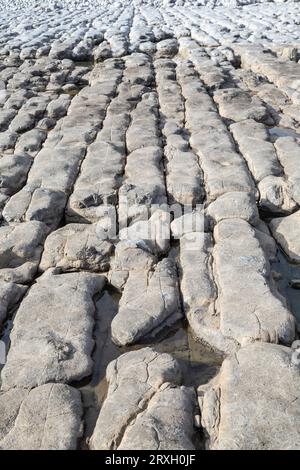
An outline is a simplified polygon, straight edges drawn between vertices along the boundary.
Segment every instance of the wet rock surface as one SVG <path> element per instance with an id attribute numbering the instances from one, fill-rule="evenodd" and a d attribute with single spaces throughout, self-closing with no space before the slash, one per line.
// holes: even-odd
<path id="1" fill-rule="evenodd" d="M 0 449 L 149 449 L 153 450 L 238 449 L 299 449 L 299 404 L 300 260 L 299 231 L 300 133 L 299 2 L 207 1 L 110 0 L 45 2 L 0 0 L 2 19 L 0 29 Z"/>

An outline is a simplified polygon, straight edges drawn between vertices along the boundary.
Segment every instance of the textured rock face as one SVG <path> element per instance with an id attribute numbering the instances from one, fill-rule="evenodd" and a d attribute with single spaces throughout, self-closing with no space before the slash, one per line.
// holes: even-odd
<path id="1" fill-rule="evenodd" d="M 226 353 L 231 353 L 248 343 L 258 340 L 270 342 L 290 344 L 295 336 L 295 321 L 288 308 L 285 300 L 279 293 L 271 276 L 269 260 L 276 254 L 276 246 L 270 236 L 250 226 L 245 220 L 237 218 L 223 220 L 217 224 L 214 230 L 214 247 L 211 235 L 203 232 L 192 232 L 181 238 L 181 259 L 182 279 L 181 284 L 184 306 L 191 326 L 197 336 L 210 345 Z"/>
<path id="2" fill-rule="evenodd" d="M 122 297 L 119 306 L 119 311 L 112 323 L 112 337 L 116 344 L 123 345 L 133 344 L 143 337 L 153 336 L 160 330 L 180 319 L 182 315 L 181 311 L 176 268 L 173 261 L 165 259 L 151 269 L 151 271 L 144 270 L 130 272 L 124 288 Z"/>
<path id="3" fill-rule="evenodd" d="M 267 113 L 265 108 L 260 101 L 255 98 L 251 98 L 247 93 L 240 90 L 232 89 L 226 90 L 219 90 L 213 95 L 219 107 L 221 116 L 232 121 L 243 121 L 247 119 L 252 119 L 258 122 L 263 122 L 267 120 Z"/>
<path id="4" fill-rule="evenodd" d="M 73 0 L 65 1 L 1 0 L 0 47 L 0 449 L 60 449 L 165 450 L 298 448 L 300 439 L 298 394 L 299 383 L 300 268 L 299 264 L 300 136 L 299 2 L 236 0 Z"/>
<path id="5" fill-rule="evenodd" d="M 120 240 L 127 240 L 131 242 L 138 243 L 144 247 L 147 250 L 155 255 L 162 255 L 167 253 L 170 248 L 170 220 L 171 216 L 169 212 L 165 212 L 158 209 L 147 221 L 139 221 L 126 228 L 121 229 L 119 232 L 119 236 Z"/>
<path id="6" fill-rule="evenodd" d="M 56 384 L 50 383 L 36 388 L 30 391 L 20 388 L 15 388 L 7 392 L 0 393 L 1 424 L 0 433 L 0 449 L 5 450 L 76 450 L 78 440 L 81 436 L 81 424 L 82 408 L 80 396 L 80 392 L 73 388 L 62 384 Z"/>
<path id="7" fill-rule="evenodd" d="M 217 223 L 227 219 L 242 219 L 254 225 L 258 222 L 259 218 L 258 212 L 254 196 L 251 194 L 235 192 L 229 192 L 210 204 L 206 213 Z"/>
<path id="8" fill-rule="evenodd" d="M 293 214 L 286 217 L 282 218 L 273 219 L 270 224 L 271 229 L 274 236 L 284 251 L 290 259 L 294 262 L 299 263 L 300 259 L 300 212 L 298 211 Z"/>
<path id="9" fill-rule="evenodd" d="M 173 449 L 195 449 L 192 442 L 193 432 L 193 414 L 195 407 L 195 395 L 193 390 L 180 386 L 181 380 L 181 372 L 178 364 L 169 354 L 159 354 L 150 348 L 147 348 L 125 354 L 110 364 L 107 370 L 107 379 L 109 383 L 108 394 L 102 408 L 89 446 L 94 450 L 125 449 L 158 449 L 162 450 Z M 169 407 L 170 401 L 175 404 L 171 411 Z"/>
<path id="10" fill-rule="evenodd" d="M 32 281 L 36 273 L 43 247 L 43 243 L 46 237 L 46 230 L 44 224 L 37 222 L 30 222 L 20 225 L 0 226 L 0 279 L 3 281 L 10 281 L 22 284 Z"/>
<path id="11" fill-rule="evenodd" d="M 268 141 L 268 132 L 264 125 L 252 119 L 241 120 L 242 117 L 239 113 L 239 121 L 242 121 L 231 125 L 230 128 L 233 134 L 234 138 L 237 142 L 248 164 L 250 170 L 256 182 L 261 182 L 266 176 L 279 176 L 282 174 L 282 170 L 272 143 Z M 245 104 L 245 109 L 249 110 L 249 108 Z"/>
<path id="12" fill-rule="evenodd" d="M 93 296 L 101 292 L 105 282 L 103 277 L 85 273 L 55 274 L 48 270 L 31 289 L 18 311 L 16 317 L 11 335 L 11 346 L 6 363 L 2 371 L 2 389 L 7 390 L 13 387 L 31 388 L 52 381 L 67 383 L 90 375 L 92 368 L 91 354 L 93 346 L 93 339 L 92 334 L 94 321 L 93 316 L 95 308 L 93 301 Z"/>
<path id="13" fill-rule="evenodd" d="M 239 350 L 236 355 L 224 361 L 220 374 L 213 383 L 208 386 L 206 390 L 199 390 L 202 413 L 202 423 L 208 435 L 208 444 L 210 449 L 257 450 L 299 449 L 299 407 L 297 403 L 299 396 L 299 366 L 295 365 L 292 358 L 293 351 L 286 347 L 261 343 L 255 343 Z"/>
<path id="14" fill-rule="evenodd" d="M 233 222 L 224 221 L 217 225 L 214 234 L 217 243 L 214 252 L 214 259 L 217 276 L 217 283 L 219 291 L 220 327 L 224 336 L 233 338 L 242 345 L 250 341 L 259 339 L 263 341 L 282 342 L 288 345 L 294 337 L 294 321 L 285 304 L 284 300 L 272 288 L 272 282 L 270 278 L 270 268 L 261 243 L 255 235 L 255 231 L 245 222 L 237 220 Z"/>
<path id="15" fill-rule="evenodd" d="M 288 214 L 292 212 L 298 208 L 297 204 L 292 197 L 294 197 L 293 190 L 290 183 L 283 178 L 284 177 L 267 176 L 258 184 L 258 188 L 260 193 L 260 205 L 262 209 L 268 212 L 276 214 Z"/>
<path id="16" fill-rule="evenodd" d="M 6 319 L 8 315 L 8 313 L 12 311 L 18 304 L 21 299 L 24 295 L 28 287 L 8 282 L 1 281 L 0 284 L 0 296 L 1 300 L 0 307 L 0 327 Z"/>
<path id="17" fill-rule="evenodd" d="M 52 233 L 47 239 L 45 244 L 43 256 L 40 265 L 40 269 L 44 271 L 52 267 L 60 268 L 64 271 L 68 271 L 74 269 L 79 269 L 96 272 L 107 271 L 109 267 L 110 256 L 112 255 L 113 249 L 112 245 L 109 241 L 101 239 L 101 234 L 97 234 L 97 225 L 73 224 L 68 225 Z"/>

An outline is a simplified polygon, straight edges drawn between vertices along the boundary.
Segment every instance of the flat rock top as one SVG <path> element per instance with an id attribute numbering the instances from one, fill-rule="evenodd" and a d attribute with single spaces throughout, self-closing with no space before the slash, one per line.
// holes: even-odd
<path id="1" fill-rule="evenodd" d="M 255 343 L 240 350 L 234 358 L 228 359 L 223 363 L 217 385 L 204 396 L 204 421 L 212 403 L 215 398 L 217 430 L 212 447 L 218 449 L 294 449 L 299 448 L 299 417 L 300 411 L 298 406 L 300 378 L 298 361 L 295 361 L 296 357 L 291 349 L 280 346 L 261 343 Z M 271 427 L 272 433 L 267 432 Z M 209 425 L 213 425 L 210 420 Z"/>

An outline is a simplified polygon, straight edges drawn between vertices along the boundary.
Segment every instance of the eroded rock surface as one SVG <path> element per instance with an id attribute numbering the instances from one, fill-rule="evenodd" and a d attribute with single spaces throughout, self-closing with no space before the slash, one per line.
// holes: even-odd
<path id="1" fill-rule="evenodd" d="M 300 263 L 300 211 L 298 211 L 293 214 L 283 218 L 279 217 L 274 219 L 270 222 L 270 226 L 273 234 L 279 244 L 292 262 Z"/>
<path id="2" fill-rule="evenodd" d="M 61 268 L 62 271 L 77 270 L 81 269 L 87 271 L 99 272 L 104 271 L 108 271 L 109 267 L 110 257 L 113 252 L 113 245 L 107 240 L 101 238 L 101 233 L 97 233 L 97 225 L 75 224 L 69 224 L 65 227 L 61 228 L 49 235 L 45 243 L 44 250 L 40 265 L 40 269 L 43 271 L 53 267 Z"/>
<path id="3" fill-rule="evenodd" d="M 202 423 L 207 434 L 207 444 L 210 449 L 253 450 L 282 450 L 299 449 L 299 408 L 298 404 L 300 375 L 299 366 L 293 363 L 293 350 L 286 347 L 262 343 L 254 343 L 239 350 L 236 355 L 224 361 L 219 375 L 211 384 L 199 390 L 199 399 L 202 411 Z"/>
<path id="4" fill-rule="evenodd" d="M 12 311 L 14 307 L 18 306 L 18 303 L 25 293 L 28 287 L 21 285 L 15 284 L 11 282 L 2 281 L 0 284 L 0 299 L 1 297 L 0 306 L 0 328 L 2 323 L 6 320 L 8 313 Z"/>
<path id="5" fill-rule="evenodd" d="M 176 267 L 173 261 L 169 259 L 165 259 L 148 269 L 130 271 L 125 285 L 119 305 L 119 309 L 117 314 L 112 323 L 112 337 L 116 344 L 123 345 L 128 345 L 136 342 L 143 337 L 154 336 L 160 330 L 168 325 L 175 323 L 182 315 L 180 301 Z"/>
<path id="6" fill-rule="evenodd" d="M 48 383 L 32 390 L 28 390 L 21 388 L 15 388 L 6 392 L 0 392 L 1 425 L 0 430 L 0 449 L 5 450 L 75 450 L 82 433 L 81 426 L 82 408 L 80 392 L 73 388 L 62 384 Z"/>
<path id="7" fill-rule="evenodd" d="M 6 363 L 2 371 L 2 389 L 7 390 L 14 387 L 31 388 L 53 381 L 67 383 L 80 379 L 89 375 L 92 369 L 92 363 L 91 354 L 93 347 L 94 304 L 93 297 L 101 292 L 105 282 L 102 276 L 84 273 L 57 274 L 50 270 L 45 273 L 30 290 L 17 312 L 10 338 L 11 344 Z"/>
<path id="8" fill-rule="evenodd" d="M 0 279 L 4 281 L 9 281 L 22 284 L 32 281 L 36 273 L 43 247 L 43 243 L 46 237 L 47 232 L 43 223 L 35 222 L 28 222 L 21 225 L 4 225 L 0 227 Z"/>
<path id="9" fill-rule="evenodd" d="M 99 415 L 95 430 L 90 442 L 90 447 L 96 450 L 131 449 L 154 449 L 158 450 L 177 449 L 195 449 L 192 441 L 193 435 L 193 417 L 196 403 L 194 391 L 186 387 L 180 386 L 182 378 L 178 363 L 168 354 L 160 354 L 149 348 L 139 350 L 126 353 L 110 364 L 107 370 L 107 379 L 109 383 L 108 394 Z M 170 411 L 170 399 L 174 405 Z"/>
<path id="10" fill-rule="evenodd" d="M 296 389 L 300 300 L 299 296 L 300 114 L 299 3 L 256 0 L 123 0 L 81 0 L 38 2 L 31 0 L 0 0 L 1 14 L 0 39 L 0 402 L 0 447 L 4 449 L 124 449 L 179 450 L 204 448 L 205 428 L 212 448 L 298 448 L 299 437 Z M 201 424 L 194 393 L 200 384 L 205 386 L 227 356 L 222 371 L 205 398 Z M 262 381 L 264 360 L 266 364 L 266 382 Z M 284 429 L 281 442 L 278 429 Z"/>

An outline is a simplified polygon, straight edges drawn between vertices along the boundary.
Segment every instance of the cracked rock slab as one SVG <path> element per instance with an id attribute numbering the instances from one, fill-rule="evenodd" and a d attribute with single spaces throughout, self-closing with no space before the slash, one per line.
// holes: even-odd
<path id="1" fill-rule="evenodd" d="M 270 223 L 270 227 L 274 237 L 292 262 L 300 263 L 300 211 L 298 211 L 293 214 L 286 217 L 282 217 L 273 219 Z"/>
<path id="2" fill-rule="evenodd" d="M 184 235 L 189 233 L 198 232 L 208 232 L 208 219 L 203 212 L 202 208 L 196 208 L 198 209 L 191 211 L 193 212 L 188 212 L 183 215 L 178 217 L 173 220 L 170 226 L 172 235 L 174 239 L 180 239 Z"/>
<path id="3" fill-rule="evenodd" d="M 130 450 L 134 449 L 143 450 L 194 450 L 193 437 L 194 433 L 195 393 L 193 388 L 183 387 L 166 386 L 164 390 L 159 390 L 149 402 L 146 411 L 139 415 L 133 424 L 129 425 L 125 432 L 118 450 Z M 172 402 L 172 407 L 169 406 Z"/>
<path id="4" fill-rule="evenodd" d="M 290 137 L 281 137 L 276 140 L 275 145 L 278 155 L 278 157 L 290 182 L 292 190 L 292 195 L 294 200 L 300 205 L 300 191 L 299 187 L 300 183 L 300 170 L 299 161 L 300 149 L 299 145 L 294 138 Z"/>
<path id="5" fill-rule="evenodd" d="M 97 224 L 68 224 L 49 235 L 45 243 L 43 254 L 39 268 L 45 272 L 48 268 L 55 267 L 59 268 L 63 271 L 80 270 L 99 272 L 108 271 L 111 256 L 113 252 L 113 245 L 109 241 L 101 239 L 101 234 L 97 232 Z"/>
<path id="6" fill-rule="evenodd" d="M 268 114 L 267 110 L 258 97 L 251 97 L 251 95 L 242 90 L 234 88 L 228 88 L 230 89 L 218 90 L 214 93 L 214 99 L 219 106 L 219 110 L 222 117 L 236 122 L 248 119 L 253 119 L 258 122 L 265 122 L 268 118 Z"/>
<path id="7" fill-rule="evenodd" d="M 193 449 L 192 439 L 193 425 L 194 394 L 192 390 L 180 386 L 182 378 L 178 362 L 167 353 L 159 354 L 149 347 L 137 351 L 133 351 L 125 354 L 109 364 L 106 375 L 109 385 L 107 397 L 101 409 L 93 435 L 90 442 L 90 448 L 94 450 L 135 449 Z M 174 408 L 170 409 L 169 404 L 174 402 Z"/>
<path id="8" fill-rule="evenodd" d="M 115 255 L 111 265 L 111 270 L 109 274 L 109 280 L 112 285 L 121 291 L 124 287 L 131 271 L 150 271 L 155 263 L 156 257 L 147 250 L 143 241 L 123 240 L 118 243 L 115 250 Z"/>
<path id="9" fill-rule="evenodd" d="M 61 221 L 66 203 L 66 195 L 60 191 L 55 191 L 44 188 L 37 187 L 28 184 L 20 191 L 12 196 L 6 205 L 3 211 L 3 218 L 8 222 L 38 221 L 44 223 L 48 230 L 56 229 L 60 222 Z"/>
<path id="10" fill-rule="evenodd" d="M 278 160 L 275 149 L 272 143 L 268 141 L 268 132 L 264 125 L 252 119 L 248 119 L 231 125 L 230 129 L 234 137 L 238 144 L 239 148 L 243 155 L 256 182 L 260 182 L 264 178 L 268 176 L 280 176 L 282 173 L 282 169 Z"/>
<path id="11" fill-rule="evenodd" d="M 212 267 L 212 256 L 213 242 L 211 233 L 196 232 L 192 232 L 183 235 L 180 240 L 181 289 L 183 298 L 183 305 L 190 325 L 197 335 L 197 330 L 198 318 L 212 306 L 216 296 L 216 288 L 213 280 Z"/>
<path id="12" fill-rule="evenodd" d="M 220 313 L 220 328 L 224 337 L 232 338 L 242 345 L 255 340 L 271 342 L 281 342 L 288 344 L 294 339 L 295 331 L 294 319 L 287 308 L 284 298 L 281 298 L 272 282 L 270 274 L 270 266 L 264 250 L 264 245 L 259 239 L 259 235 L 247 222 L 237 219 L 222 221 L 216 227 L 214 233 L 216 244 L 213 254 L 214 258 L 214 265 L 218 290 L 218 299 L 217 308 Z"/>
<path id="13" fill-rule="evenodd" d="M 3 156 L 0 160 L 0 189 L 10 196 L 20 190 L 26 182 L 28 172 L 29 172 L 32 163 L 32 159 L 26 154 L 22 155 L 13 155 Z"/>
<path id="14" fill-rule="evenodd" d="M 188 317 L 197 337 L 204 341 L 212 347 L 227 354 L 235 351 L 240 347 L 254 341 L 258 341 L 290 344 L 295 337 L 295 321 L 286 304 L 286 300 L 279 294 L 272 278 L 269 258 L 275 257 L 276 249 L 273 239 L 259 229 L 255 229 L 245 221 L 241 219 L 227 219 L 218 223 L 214 230 L 215 245 L 211 254 L 206 248 L 203 253 L 207 263 L 213 263 L 213 272 L 206 271 L 206 276 L 211 286 L 211 280 L 215 283 L 217 290 L 217 298 L 213 298 L 211 287 L 203 301 L 207 302 L 201 310 L 201 315 Z M 185 303 L 185 293 L 183 289 L 183 300 Z M 185 274 L 183 269 L 183 279 Z"/>
<path id="15" fill-rule="evenodd" d="M 258 188 L 260 195 L 260 204 L 261 208 L 270 212 L 274 214 L 287 214 L 292 212 L 297 209 L 297 205 L 293 199 L 293 190 L 290 183 L 283 177 L 267 176 L 258 184 Z"/>
<path id="16" fill-rule="evenodd" d="M 93 297 L 100 293 L 105 283 L 105 278 L 96 274 L 80 273 L 57 274 L 52 270 L 48 270 L 30 289 L 17 311 L 10 337 L 11 344 L 6 363 L 2 371 L 2 389 L 7 390 L 14 387 L 31 388 L 50 382 L 70 382 L 82 379 L 90 374 L 92 370 L 93 331 L 95 307 Z"/>
<path id="17" fill-rule="evenodd" d="M 259 234 L 246 222 L 238 220 L 232 221 L 224 221 L 217 225 L 214 234 L 216 241 L 216 246 L 213 253 L 215 266 L 216 278 L 219 291 L 218 308 L 220 312 L 220 327 L 224 336 L 233 338 L 241 344 L 256 340 L 275 342 L 279 341 L 287 344 L 294 339 L 294 319 L 288 310 L 284 300 L 272 285 L 270 274 L 270 266 L 264 250 L 264 245 L 259 238 Z"/>
<path id="18" fill-rule="evenodd" d="M 210 449 L 219 450 L 295 450 L 300 448 L 300 423 L 299 398 L 300 380 L 299 367 L 293 361 L 293 350 L 284 346 L 262 343 L 254 343 L 239 350 L 236 355 L 225 360 L 218 376 L 209 385 L 199 389 L 200 405 L 202 412 L 202 423 L 208 439 L 207 445 Z"/>
<path id="19" fill-rule="evenodd" d="M 154 337 L 157 332 L 166 326 L 172 324 L 182 316 L 180 302 L 176 267 L 174 263 L 171 259 L 164 259 L 150 269 L 136 270 L 130 271 L 127 279 L 119 305 L 119 310 L 112 322 L 112 337 L 114 342 L 119 345 L 127 345 L 136 343 L 141 339 L 148 336 Z"/>
<path id="20" fill-rule="evenodd" d="M 0 227 L 0 281 L 8 281 L 23 284 L 32 281 L 36 273 L 43 247 L 43 243 L 47 233 L 46 228 L 43 223 L 33 221 L 21 224 L 5 226 Z"/>
<path id="21" fill-rule="evenodd" d="M 0 393 L 0 410 L 1 414 L 0 437 L 0 449 L 5 450 L 76 450 L 78 441 L 81 436 L 81 425 L 82 407 L 80 393 L 78 390 L 63 384 L 48 383 L 32 390 L 28 390 L 20 388 L 16 388 L 9 391 Z"/>
<path id="22" fill-rule="evenodd" d="M 9 312 L 13 310 L 18 304 L 21 299 L 25 293 L 28 287 L 8 282 L 0 281 L 0 328 L 5 320 Z"/>
<path id="23" fill-rule="evenodd" d="M 170 213 L 158 210 L 153 213 L 149 220 L 136 222 L 127 228 L 121 229 L 119 233 L 119 239 L 132 241 L 136 243 L 142 243 L 145 248 L 146 249 L 155 255 L 166 254 L 170 247 Z"/>
<path id="24" fill-rule="evenodd" d="M 253 194 L 244 192 L 230 192 L 223 195 L 218 198 L 208 206 L 207 213 L 216 223 L 226 219 L 240 218 L 254 225 L 258 222 L 259 216 L 257 208 L 255 199 Z"/>

